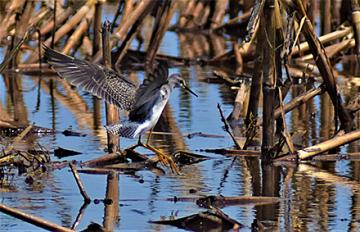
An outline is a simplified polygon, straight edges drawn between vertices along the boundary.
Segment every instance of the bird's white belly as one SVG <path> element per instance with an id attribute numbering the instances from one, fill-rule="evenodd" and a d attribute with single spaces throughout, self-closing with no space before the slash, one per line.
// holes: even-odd
<path id="1" fill-rule="evenodd" d="M 149 130 L 151 130 L 156 124 L 159 119 L 164 108 L 167 102 L 168 101 L 163 101 L 162 103 L 157 105 L 153 107 L 152 111 L 152 115 L 150 119 L 147 120 L 138 127 L 134 135 L 134 137 L 136 137 L 140 134 L 142 134 Z"/>

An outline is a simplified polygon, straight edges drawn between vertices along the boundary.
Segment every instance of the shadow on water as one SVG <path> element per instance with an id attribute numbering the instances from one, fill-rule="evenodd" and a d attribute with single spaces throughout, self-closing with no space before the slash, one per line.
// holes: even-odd
<path id="1" fill-rule="evenodd" d="M 182 176 L 174 174 L 164 166 L 159 169 L 128 170 L 101 175 L 80 173 L 85 189 L 93 201 L 85 205 L 71 173 L 68 168 L 41 170 L 37 169 L 28 175 L 21 175 L 21 171 L 11 167 L 1 169 L 0 202 L 66 227 L 78 230 L 100 228 L 110 231 L 123 230 L 184 230 L 190 227 L 149 223 L 162 219 L 178 219 L 204 211 L 195 201 L 203 196 L 247 196 L 278 197 L 279 201 L 265 204 L 253 201 L 225 205 L 222 209 L 224 213 L 244 226 L 242 230 L 299 231 L 358 231 L 360 223 L 360 161 L 338 160 L 301 163 L 276 162 L 267 166 L 256 157 L 224 155 L 204 151 L 204 149 L 223 148 L 233 149 L 234 145 L 224 130 L 216 105 L 220 103 L 227 116 L 232 112 L 237 92 L 229 88 L 232 84 L 216 76 L 213 71 L 242 70 L 244 74 L 239 81 L 249 89 L 249 84 L 245 74 L 253 72 L 253 65 L 232 67 L 225 64 L 219 67 L 195 65 L 170 68 L 170 73 L 180 72 L 199 96 L 195 98 L 185 91 L 176 89 L 155 128 L 150 143 L 168 154 L 172 154 L 178 151 L 191 151 L 208 158 L 204 161 L 181 167 Z M 64 80 L 53 74 L 34 75 L 6 71 L 1 75 L 0 88 L 0 126 L 10 121 L 20 127 L 33 123 L 39 127 L 49 129 L 48 133 L 33 134 L 17 145 L 20 150 L 27 150 L 40 145 L 50 152 L 59 147 L 79 152 L 76 156 L 59 158 L 51 154 L 51 161 L 61 161 L 74 159 L 79 162 L 94 159 L 104 154 L 107 147 L 105 108 L 103 101 L 73 87 Z M 296 147 L 307 147 L 329 139 L 335 132 L 333 119 L 335 113 L 329 96 L 325 93 L 312 99 L 290 112 L 285 118 Z M 233 45 L 231 38 L 209 33 L 182 33 L 166 32 L 160 47 L 160 52 L 172 56 L 186 57 L 192 60 L 216 57 L 231 49 Z M 359 92 L 360 85 L 358 81 L 359 67 L 354 58 L 346 56 L 337 67 L 339 90 L 346 101 Z M 0 217 L 0 230 L 28 231 L 38 228 L 2 213 Z M 312 82 L 301 78 L 295 79 L 286 102 L 312 88 Z M 355 154 L 360 152 L 359 142 L 353 142 L 336 152 L 343 154 Z M 245 136 L 244 124 L 241 120 L 232 127 L 234 134 L 241 139 Z M 0 148 L 4 149 L 13 140 L 3 133 L 0 137 Z M 144 77 L 144 71 L 131 71 L 130 78 L 141 81 Z M 138 141 L 121 137 L 121 148 L 129 147 Z M 258 132 L 251 145 L 257 150 L 262 136 Z M 67 129 L 87 136 L 67 136 L 62 132 Z M 104 17 L 114 13 L 111 5 L 106 5 Z M 153 156 L 150 151 L 139 148 L 140 153 Z M 245 106 L 239 110 L 243 119 L 246 115 Z M 360 120 L 357 112 L 354 119 L 358 129 Z M 0 46 L 1 57 L 6 56 Z M 139 44 L 133 43 L 132 48 Z"/>

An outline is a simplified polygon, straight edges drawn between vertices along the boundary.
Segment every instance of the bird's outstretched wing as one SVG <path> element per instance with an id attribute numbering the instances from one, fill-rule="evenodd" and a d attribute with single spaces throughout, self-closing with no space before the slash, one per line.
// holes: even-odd
<path id="1" fill-rule="evenodd" d="M 43 45 L 44 55 L 47 59 L 47 61 L 58 74 L 60 76 L 66 80 L 71 84 L 81 88 L 88 92 L 89 92 L 98 97 L 103 98 L 106 102 L 111 103 L 122 109 L 129 110 L 133 108 L 135 100 L 137 87 L 125 78 L 115 72 L 115 71 L 99 65 L 89 63 L 89 62 L 64 55 Z"/>
<path id="2" fill-rule="evenodd" d="M 154 105 L 156 104 L 160 96 L 160 91 L 161 86 L 167 82 L 168 74 L 168 66 L 166 62 L 159 62 L 154 69 L 153 73 L 149 73 L 140 86 L 136 92 L 135 103 L 133 108 L 129 115 L 129 119 L 133 121 L 137 121 L 139 122 L 144 121 Z"/>

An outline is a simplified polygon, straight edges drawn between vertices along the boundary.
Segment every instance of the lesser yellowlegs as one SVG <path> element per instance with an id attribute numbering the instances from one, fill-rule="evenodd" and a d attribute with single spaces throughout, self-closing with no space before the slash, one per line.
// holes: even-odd
<path id="1" fill-rule="evenodd" d="M 125 120 L 121 120 L 120 124 L 109 125 L 105 128 L 111 133 L 116 134 L 122 137 L 133 138 L 139 137 L 139 143 L 141 137 L 145 132 L 150 131 L 156 124 L 168 100 L 173 89 L 177 87 L 182 87 L 194 95 L 197 96 L 193 91 L 188 88 L 184 79 L 178 74 L 173 74 L 168 77 L 168 66 L 164 63 L 158 63 L 152 74 L 147 75 L 143 82 L 138 88 L 123 75 L 103 66 L 95 64 L 68 56 L 62 54 L 43 45 L 45 51 L 44 55 L 47 59 L 47 61 L 58 74 L 70 83 L 87 91 L 98 97 L 103 98 L 106 102 L 114 104 L 120 109 L 129 110 L 129 117 Z M 174 169 L 175 165 L 171 158 L 163 154 L 158 150 L 146 143 L 144 146 L 155 152 L 158 156 L 160 161 L 165 164 L 169 164 Z"/>

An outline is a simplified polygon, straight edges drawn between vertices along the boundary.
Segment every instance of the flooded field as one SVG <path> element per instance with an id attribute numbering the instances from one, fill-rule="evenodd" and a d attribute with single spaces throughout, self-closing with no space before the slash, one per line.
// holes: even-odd
<path id="1" fill-rule="evenodd" d="M 243 35 L 236 35 L 223 32 L 182 30 L 176 28 L 165 32 L 157 51 L 171 61 L 169 73 L 180 73 L 198 98 L 181 88 L 174 89 L 149 142 L 166 154 L 183 154 L 183 150 L 203 157 L 190 164 L 177 160 L 181 174 L 174 173 L 170 168 L 159 163 L 153 165 L 128 158 L 123 162 L 101 167 L 87 167 L 86 162 L 108 154 L 106 107 L 104 101 L 72 86 L 58 75 L 44 62 L 42 71 L 30 65 L 38 64 L 35 55 L 38 41 L 34 38 L 22 46 L 18 64 L 1 72 L 0 79 L 0 150 L 0 203 L 64 227 L 79 231 L 91 228 L 87 231 L 210 231 L 234 230 L 247 231 L 360 231 L 360 141 L 355 141 L 334 149 L 308 160 L 278 159 L 276 155 L 286 157 L 291 151 L 284 140 L 279 152 L 272 151 L 271 163 L 261 160 L 262 124 L 256 126 L 256 133 L 247 145 L 248 151 L 237 147 L 227 131 L 218 108 L 219 104 L 237 142 L 243 146 L 248 137 L 245 120 L 248 109 L 252 76 L 256 69 L 254 50 L 250 59 L 243 54 L 243 66 L 235 62 L 219 61 L 214 58 L 232 50 L 242 42 Z M 334 128 L 336 114 L 328 93 L 323 89 L 297 107 L 285 114 L 285 127 L 276 135 L 274 144 L 278 142 L 279 135 L 288 130 L 295 150 L 302 150 L 332 138 L 339 128 Z M 287 71 L 292 76 L 288 90 L 283 99 L 284 106 L 298 96 L 314 89 L 323 88 L 321 76 L 312 59 L 298 62 L 305 54 L 295 58 L 287 70 L 282 66 L 282 79 L 287 79 Z M 353 51 L 349 49 L 338 54 L 331 60 L 338 90 L 345 105 L 349 106 L 359 93 L 359 66 Z M 24 129 L 33 124 L 33 130 L 15 144 L 15 151 L 35 151 L 35 159 L 23 158 L 28 162 L 38 163 L 34 171 L 3 161 L 8 148 Z M 41 229 L 35 225 L 0 212 L 0 231 L 36 231 Z M 135 38 L 128 46 L 133 50 L 147 51 L 155 19 L 149 14 L 144 20 L 140 31 L 144 41 Z M 129 64 L 132 60 L 127 58 L 121 68 L 133 82 L 141 83 L 146 76 L 142 59 L 135 55 L 133 67 Z M 197 218 L 177 223 L 173 221 L 203 212 L 219 212 L 227 221 L 219 224 L 217 219 L 206 225 Z M 74 160 L 85 190 L 92 202 L 86 204 L 80 192 L 68 163 Z M 118 1 L 102 3 L 102 21 L 114 19 Z M 179 3 L 169 25 L 178 25 L 179 14 L 185 14 L 183 7 L 195 1 L 179 1 Z M 78 49 L 71 48 L 67 54 L 83 59 L 90 59 L 84 44 Z M 0 60 L 7 60 L 9 39 L 5 37 L 0 44 Z M 120 137 L 120 149 L 130 148 L 138 140 Z M 63 53 L 71 33 L 58 41 L 54 49 Z M 137 147 L 136 152 L 151 158 L 156 158 L 153 151 Z M 259 104 L 259 121 L 261 121 L 266 102 L 261 94 Z M 81 43 L 86 44 L 86 39 L 92 38 L 93 27 L 89 26 Z M 355 109 L 353 123 L 356 132 L 360 121 L 359 114 Z M 40 1 L 35 1 L 33 10 L 37 12 L 42 9 Z M 74 154 L 62 153 L 60 148 L 78 152 Z M 352 32 L 338 42 L 353 38 Z M 128 113 L 122 110 L 119 117 L 126 118 Z M 344 29 L 335 28 L 340 31 L 353 29 L 347 24 Z M 318 24 L 318 33 L 326 34 L 331 31 L 321 31 Z M 201 203 L 200 198 L 214 196 Z M 320 20 L 319 11 L 315 11 L 316 19 Z M 230 21 L 226 13 L 224 22 Z M 246 30 L 240 25 L 235 25 L 241 30 Z M 148 134 L 142 137 L 145 143 Z"/>

